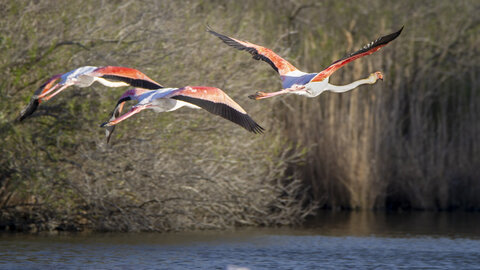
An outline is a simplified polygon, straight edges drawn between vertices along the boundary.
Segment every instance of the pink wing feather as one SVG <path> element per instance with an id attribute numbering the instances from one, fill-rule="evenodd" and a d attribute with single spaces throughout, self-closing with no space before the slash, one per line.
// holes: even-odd
<path id="1" fill-rule="evenodd" d="M 220 39 L 226 44 L 235 48 L 239 50 L 244 50 L 252 54 L 254 59 L 258 60 L 262 60 L 266 62 L 271 65 L 274 70 L 275 70 L 282 76 L 289 72 L 297 70 L 293 65 L 269 49 L 249 42 L 243 41 L 226 36 L 218 33 L 209 28 L 207 31 L 212 34 L 216 36 Z"/>
<path id="2" fill-rule="evenodd" d="M 112 66 L 107 66 L 103 67 L 100 67 L 93 71 L 91 75 L 96 76 L 103 78 L 107 80 L 120 81 L 124 82 L 134 87 L 138 87 L 152 90 L 157 89 L 163 88 L 163 86 L 153 80 L 143 73 L 136 69 L 124 67 Z"/>
<path id="3" fill-rule="evenodd" d="M 262 133 L 264 129 L 254 121 L 240 105 L 239 105 L 225 93 L 220 89 L 212 87 L 194 86 L 188 86 L 174 91 L 165 97 L 183 101 L 196 105 L 206 110 L 211 113 L 218 115 L 237 124 L 254 133 Z"/>

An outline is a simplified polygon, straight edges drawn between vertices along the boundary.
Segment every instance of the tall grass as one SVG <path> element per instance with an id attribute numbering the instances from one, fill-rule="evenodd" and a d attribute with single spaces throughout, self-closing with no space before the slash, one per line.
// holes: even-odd
<path id="1" fill-rule="evenodd" d="M 282 102 L 277 102 L 278 112 L 285 121 L 285 134 L 293 141 L 298 141 L 309 149 L 306 164 L 295 168 L 302 171 L 305 183 L 312 188 L 312 196 L 325 208 L 384 209 L 423 209 L 440 210 L 463 209 L 479 209 L 480 173 L 480 150 L 477 138 L 480 127 L 479 115 L 480 110 L 478 49 L 480 22 L 473 14 L 480 7 L 472 1 L 462 1 L 454 3 L 439 1 L 434 4 L 418 5 L 413 2 L 392 3 L 378 9 L 380 2 L 369 1 L 371 9 L 354 4 L 342 7 L 343 25 L 333 25 L 333 29 L 323 30 L 324 25 L 318 21 L 334 21 L 339 13 L 308 14 L 305 20 L 312 27 L 295 26 L 300 36 L 306 36 L 296 44 L 306 69 L 313 70 L 320 68 L 314 51 L 323 51 L 316 48 L 319 44 L 326 44 L 326 54 L 334 60 L 348 51 L 358 48 L 382 34 L 392 32 L 405 24 L 405 30 L 399 38 L 374 55 L 357 60 L 332 76 L 333 83 L 344 84 L 361 78 L 376 70 L 385 72 L 385 81 L 372 86 L 363 86 L 356 90 L 343 94 L 326 93 L 313 100 L 292 97 Z M 320 28 L 318 38 L 311 37 L 316 28 Z M 380 17 L 379 12 L 387 14 Z"/>

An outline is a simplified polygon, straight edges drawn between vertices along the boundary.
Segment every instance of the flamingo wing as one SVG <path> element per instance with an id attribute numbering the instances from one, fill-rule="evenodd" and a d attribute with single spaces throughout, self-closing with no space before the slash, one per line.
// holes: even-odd
<path id="1" fill-rule="evenodd" d="M 55 75 L 50 78 L 35 91 L 34 94 L 31 98 L 29 104 L 21 111 L 20 115 L 17 119 L 18 121 L 22 121 L 32 114 L 37 108 L 41 102 L 41 99 L 35 98 L 39 95 L 49 90 L 60 78 L 62 74 L 58 74 L 56 75 Z"/>
<path id="2" fill-rule="evenodd" d="M 267 62 L 276 71 L 282 76 L 283 76 L 292 71 L 298 70 L 293 65 L 269 49 L 249 42 L 243 41 L 226 36 L 216 32 L 209 28 L 208 27 L 207 31 L 212 34 L 216 36 L 220 39 L 226 44 L 239 50 L 244 50 L 248 52 L 252 55 L 255 60 L 261 60 Z"/>
<path id="3" fill-rule="evenodd" d="M 264 129 L 253 120 L 240 105 L 239 105 L 225 93 L 220 89 L 212 87 L 204 87 L 188 86 L 174 91 L 165 97 L 190 103 L 198 106 L 213 114 L 218 115 L 239 125 L 251 132 L 256 133 L 262 133 Z"/>
<path id="4" fill-rule="evenodd" d="M 372 42 L 368 44 L 361 49 L 342 58 L 334 62 L 329 66 L 325 69 L 316 75 L 310 82 L 317 82 L 322 81 L 333 73 L 340 68 L 348 63 L 364 56 L 369 55 L 377 51 L 399 36 L 403 29 L 403 25 L 402 28 L 398 31 L 385 36 L 383 36 Z"/>
<path id="5" fill-rule="evenodd" d="M 32 114 L 36 110 L 40 103 L 38 99 L 32 98 L 31 98 L 29 103 L 21 112 L 18 118 L 17 119 L 18 121 L 22 121 Z"/>
<path id="6" fill-rule="evenodd" d="M 162 88 L 164 87 L 158 83 L 150 78 L 146 75 L 138 70 L 132 68 L 113 66 L 107 66 L 103 67 L 100 67 L 91 73 L 93 75 L 106 80 L 119 81 L 124 82 L 134 87 L 138 87 L 152 90 Z"/>

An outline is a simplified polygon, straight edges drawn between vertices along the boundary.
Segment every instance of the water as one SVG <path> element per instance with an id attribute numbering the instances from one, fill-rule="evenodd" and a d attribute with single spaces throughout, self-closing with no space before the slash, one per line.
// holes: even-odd
<path id="1" fill-rule="evenodd" d="M 0 269 L 243 269 L 315 269 L 480 269 L 480 214 L 470 213 L 455 214 L 441 213 L 386 214 L 364 213 L 323 213 L 315 220 L 310 221 L 305 227 L 294 229 L 283 228 L 271 229 L 245 229 L 233 231 L 176 233 L 80 234 L 44 235 L 0 234 Z"/>

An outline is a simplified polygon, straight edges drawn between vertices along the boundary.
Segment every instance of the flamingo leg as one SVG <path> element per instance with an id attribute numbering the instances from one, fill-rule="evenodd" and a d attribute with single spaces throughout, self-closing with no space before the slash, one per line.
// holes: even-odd
<path id="1" fill-rule="evenodd" d="M 295 88 L 286 88 L 279 91 L 267 93 L 263 92 L 256 92 L 255 94 L 248 96 L 251 99 L 258 100 L 272 97 L 276 96 L 290 93 L 296 91 L 304 90 L 306 88 L 304 87 L 297 87 Z"/>
<path id="2" fill-rule="evenodd" d="M 101 127 L 109 127 L 115 125 L 124 120 L 134 115 L 135 114 L 139 113 L 139 112 L 152 106 L 153 105 L 148 104 L 146 105 L 134 106 L 130 111 L 117 118 L 114 118 L 116 116 L 112 116 L 112 117 L 109 121 L 102 124 Z"/>
<path id="3" fill-rule="evenodd" d="M 56 89 L 60 86 L 60 84 L 56 84 L 56 85 L 44 92 L 39 94 L 40 95 L 34 96 L 34 98 L 39 99 L 43 98 L 45 96 Z"/>
<path id="4" fill-rule="evenodd" d="M 41 98 L 45 101 L 47 101 L 62 91 L 68 87 L 72 85 L 73 84 L 66 84 L 64 85 L 59 89 L 52 94 L 48 96 L 42 95 L 45 97 Z M 53 90 L 50 90 L 46 92 L 50 92 Z"/>

